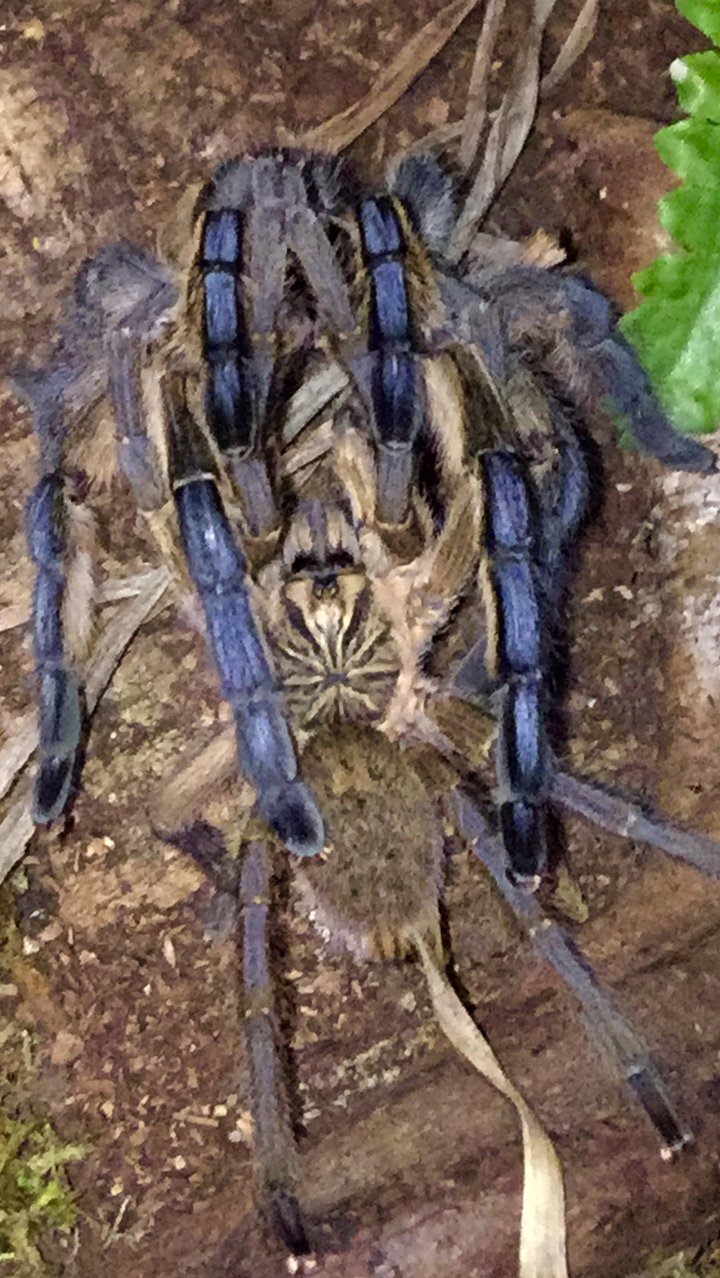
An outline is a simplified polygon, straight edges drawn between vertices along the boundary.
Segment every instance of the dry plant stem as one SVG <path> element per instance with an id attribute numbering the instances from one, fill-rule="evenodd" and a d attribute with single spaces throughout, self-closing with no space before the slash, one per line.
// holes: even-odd
<path id="1" fill-rule="evenodd" d="M 457 1050 L 499 1091 L 514 1104 L 521 1122 L 524 1157 L 524 1167 L 520 1243 L 519 1278 L 567 1278 L 564 1193 L 561 1166 L 553 1145 L 536 1116 L 504 1072 L 489 1043 L 463 1006 L 444 973 L 440 970 L 420 935 L 416 934 L 413 939 L 421 958 L 434 1008 L 442 1029 Z"/>
<path id="2" fill-rule="evenodd" d="M 359 137 L 402 97 L 406 90 L 445 45 L 463 21 L 476 6 L 478 0 L 454 0 L 408 41 L 401 53 L 395 58 L 375 83 L 370 92 L 347 109 L 301 136 L 300 145 L 328 150 L 334 153 L 341 152 Z"/>
<path id="3" fill-rule="evenodd" d="M 37 716 L 34 710 L 22 717 L 13 729 L 12 736 L 0 751 L 0 798 L 4 797 L 11 787 L 16 777 L 26 764 L 37 746 L 38 737 L 37 730 Z"/>
<path id="4" fill-rule="evenodd" d="M 213 738 L 211 742 L 181 767 L 161 789 L 153 801 L 151 812 L 153 825 L 159 832 L 171 832 L 188 825 L 199 816 L 208 798 L 228 779 L 237 776 L 237 750 L 234 726 L 225 729 Z"/>
<path id="5" fill-rule="evenodd" d="M 150 569 L 137 574 L 110 578 L 99 587 L 93 599 L 93 605 L 96 606 L 131 598 L 141 594 L 154 582 L 156 570 Z M 32 591 L 26 591 L 20 602 L 0 612 L 0 633 L 27 624 L 31 617 L 32 599 Z"/>
<path id="6" fill-rule="evenodd" d="M 585 50 L 594 33 L 599 7 L 599 0 L 586 0 L 585 5 L 551 68 L 541 82 L 539 89 L 539 99 L 542 100 L 559 85 Z M 429 150 L 447 150 L 464 137 L 468 130 L 473 131 L 471 122 L 468 117 L 469 106 L 463 121 L 452 121 L 437 127 L 409 147 L 407 153 L 423 152 Z M 478 148 L 462 166 L 466 172 L 470 169 Z M 494 120 L 499 112 L 486 112 L 483 123 Z M 473 132 L 481 134 L 481 129 Z"/>
<path id="7" fill-rule="evenodd" d="M 492 56 L 507 0 L 488 0 L 481 31 L 476 50 L 470 81 L 460 147 L 460 163 L 464 172 L 470 172 L 479 150 L 480 140 L 486 124 L 488 88 Z"/>
<path id="8" fill-rule="evenodd" d="M 506 92 L 488 135 L 483 162 L 458 221 L 448 251 L 448 259 L 454 263 L 459 262 L 469 250 L 475 234 L 495 196 L 511 172 L 524 145 L 534 119 L 539 94 L 539 63 L 543 34 L 556 0 L 536 0 L 529 32 L 518 53 L 512 75 L 512 87 Z"/>
<path id="9" fill-rule="evenodd" d="M 164 607 L 166 602 L 163 598 L 172 578 L 167 569 L 156 569 L 148 578 L 144 591 L 121 608 L 102 634 L 90 658 L 85 683 L 86 713 L 92 714 L 125 651 L 139 628 L 156 609 Z M 2 882 L 22 856 L 35 828 L 31 816 L 32 780 L 29 776 L 23 780 L 14 801 L 0 827 L 0 882 Z M 37 745 L 37 731 L 33 743 Z"/>
<path id="10" fill-rule="evenodd" d="M 0 610 L 0 634 L 26 624 L 30 611 L 31 591 L 21 591 L 19 601 Z"/>
<path id="11" fill-rule="evenodd" d="M 591 1038 L 603 1048 L 606 1055 L 643 1109 L 659 1137 L 661 1156 L 667 1159 L 690 1141 L 691 1136 L 676 1111 L 642 1041 L 597 977 L 589 961 L 566 930 L 546 917 L 536 898 L 513 886 L 507 876 L 505 855 L 499 840 L 491 834 L 480 809 L 464 789 L 460 787 L 455 796 L 459 826 L 476 854 L 490 872 L 502 895 L 529 934 L 536 949 L 555 970 L 581 1004 L 584 1019 Z"/>
<path id="12" fill-rule="evenodd" d="M 540 89 L 541 98 L 552 91 L 562 80 L 577 60 L 584 52 L 594 36 L 597 24 L 600 0 L 585 0 L 583 7 L 556 58 L 555 62 L 541 82 Z"/>

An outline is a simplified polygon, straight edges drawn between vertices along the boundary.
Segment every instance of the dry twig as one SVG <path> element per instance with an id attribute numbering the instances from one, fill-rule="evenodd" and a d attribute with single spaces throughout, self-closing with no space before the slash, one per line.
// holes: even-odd
<path id="1" fill-rule="evenodd" d="M 476 158 L 487 117 L 488 88 L 492 58 L 507 0 L 488 0 L 482 28 L 478 41 L 469 85 L 465 115 L 462 124 L 462 132 L 460 148 L 460 163 L 465 173 L 470 170 Z"/>
<path id="2" fill-rule="evenodd" d="M 476 6 L 478 0 L 453 0 L 439 14 L 412 37 L 363 98 L 335 116 L 303 135 L 300 140 L 302 145 L 338 153 L 344 150 L 359 137 L 401 98 L 411 84 L 445 45 L 462 22 Z"/>

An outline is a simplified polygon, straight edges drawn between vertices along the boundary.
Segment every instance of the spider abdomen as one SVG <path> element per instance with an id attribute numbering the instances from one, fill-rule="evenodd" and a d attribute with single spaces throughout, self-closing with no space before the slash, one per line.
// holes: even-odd
<path id="1" fill-rule="evenodd" d="M 297 872 L 302 894 L 318 925 L 329 932 L 336 943 L 363 959 L 404 958 L 412 947 L 412 935 L 418 932 L 439 949 L 438 898 L 443 875 L 443 840 L 432 798 L 414 765 L 411 752 L 394 745 L 374 729 L 355 726 L 317 734 L 303 756 L 302 769 L 322 807 L 330 841 L 329 856 L 303 865 Z"/>

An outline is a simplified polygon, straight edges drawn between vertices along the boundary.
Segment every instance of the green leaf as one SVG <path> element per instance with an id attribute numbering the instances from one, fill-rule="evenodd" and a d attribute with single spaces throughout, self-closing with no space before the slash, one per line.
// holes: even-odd
<path id="1" fill-rule="evenodd" d="M 635 347 L 654 384 L 658 387 L 665 409 L 681 430 L 693 432 L 707 432 L 716 430 L 720 416 L 720 253 L 711 258 L 694 253 L 658 258 L 651 267 L 635 276 L 633 281 L 646 300 L 620 322 L 622 330 Z"/>
<path id="2" fill-rule="evenodd" d="M 716 189 L 720 196 L 720 126 L 705 120 L 693 118 L 681 121 L 655 134 L 654 142 L 662 160 L 682 178 L 703 188 Z"/>
<path id="3" fill-rule="evenodd" d="M 676 60 L 671 66 L 670 73 L 675 84 L 680 105 L 689 114 L 697 115 L 714 122 L 720 122 L 720 59 L 716 51 L 706 51 Z"/>
<path id="4" fill-rule="evenodd" d="M 713 432 L 720 423 L 720 53 L 717 49 L 675 60 L 671 69 L 681 104 L 690 117 L 658 132 L 654 141 L 663 160 L 683 182 L 659 202 L 660 220 L 681 250 L 658 258 L 649 268 L 635 276 L 633 282 L 645 300 L 620 322 L 622 331 L 634 345 L 670 417 L 682 431 Z M 720 0 L 678 0 L 678 8 L 710 37 L 720 42 Z"/>
<path id="5" fill-rule="evenodd" d="M 677 6 L 681 13 L 694 25 L 712 40 L 714 44 L 720 45 L 720 7 L 717 0 L 677 0 Z"/>
<path id="6" fill-rule="evenodd" d="M 711 257 L 720 250 L 720 219 L 718 215 L 718 200 L 715 191 L 685 185 L 671 192 L 660 201 L 659 213 L 662 224 L 678 245 L 685 249 L 701 248 Z"/>

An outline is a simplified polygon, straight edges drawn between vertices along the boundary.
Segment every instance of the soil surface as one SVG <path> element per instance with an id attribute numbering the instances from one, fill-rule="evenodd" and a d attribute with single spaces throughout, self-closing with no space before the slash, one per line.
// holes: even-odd
<path id="1" fill-rule="evenodd" d="M 152 836 L 146 811 L 158 784 L 212 737 L 224 715 L 201 640 L 167 611 L 138 635 L 95 714 L 80 794 L 67 828 L 37 835 L 4 903 L 25 941 L 0 977 L 2 1006 L 19 1028 L 3 1041 L 6 1103 L 49 1116 L 63 1139 L 83 1141 L 91 1153 L 71 1174 L 83 1211 L 77 1234 L 47 1258 L 71 1278 L 118 1272 L 141 1278 L 266 1278 L 285 1272 L 284 1256 L 259 1223 L 253 1202 L 246 1070 L 238 1003 L 235 940 L 222 925 L 222 900 L 189 861 Z M 354 102 L 439 4 L 436 0 L 215 0 L 39 0 L 31 5 L 9 2 L 0 25 L 0 241 L 3 245 L 1 367 L 43 348 L 80 261 L 103 243 L 127 237 L 150 246 L 186 186 L 206 176 L 219 159 L 288 130 L 306 129 Z M 479 865 L 464 851 L 456 857 L 447 900 L 455 959 L 479 1018 L 510 1074 L 540 1112 L 567 1169 L 571 1267 L 577 1278 L 628 1272 L 652 1249 L 679 1245 L 717 1231 L 720 1124 L 720 886 L 648 849 L 568 820 L 567 862 L 589 912 L 577 938 L 645 1036 L 697 1138 L 693 1151 L 670 1166 L 576 1017 L 573 1001 L 500 909 Z M 308 920 L 288 913 L 284 963 L 294 1002 L 293 1050 L 302 1121 L 302 1191 L 322 1245 L 314 1273 L 352 1278 L 502 1278 L 515 1272 L 519 1199 L 519 1141 L 513 1112 L 455 1055 L 436 1027 L 415 966 L 366 967 L 327 953 Z M 569 618 L 568 758 L 577 772 L 613 781 L 678 820 L 720 838 L 718 603 L 720 480 L 673 476 L 608 441 L 602 513 L 582 548 Z M 541 227 L 564 236 L 580 267 L 625 307 L 633 303 L 630 273 L 653 258 L 662 242 L 654 206 L 668 179 L 651 146 L 652 133 L 675 112 L 667 64 L 703 43 L 667 0 L 604 4 L 595 40 L 569 77 L 544 103 L 533 138 L 491 221 L 516 236 Z M 361 161 L 379 170 L 387 156 L 461 112 L 480 21 L 472 15 L 402 99 L 355 148 Z M 29 420 L 7 387 L 3 391 L 0 607 L 14 603 L 31 583 L 22 511 L 36 474 Z M 102 576 L 138 571 L 151 555 L 126 500 L 101 502 Z M 8 737 L 32 703 L 32 659 L 25 631 L 3 634 L 0 680 L 1 725 Z M 551 60 L 580 5 L 560 0 L 547 43 Z M 517 5 L 513 13 L 504 48 L 523 35 Z"/>

